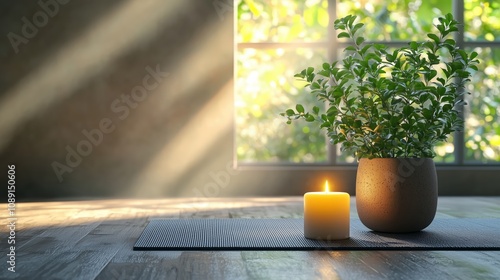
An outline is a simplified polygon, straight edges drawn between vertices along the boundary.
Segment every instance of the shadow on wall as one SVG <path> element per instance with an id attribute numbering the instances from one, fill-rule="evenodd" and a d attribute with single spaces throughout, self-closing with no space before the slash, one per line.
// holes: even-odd
<path id="1" fill-rule="evenodd" d="M 230 164 L 232 157 L 233 28 L 232 1 L 217 2 L 213 1 L 159 0 L 137 1 L 128 0 L 92 1 L 47 0 L 32 2 L 28 5 L 12 1 L 0 3 L 0 34 L 4 37 L 0 42 L 0 136 L 0 156 L 2 165 L 16 164 L 16 196 L 22 200 L 76 197 L 116 196 L 124 197 L 181 196 L 195 196 L 197 188 L 216 176 Z"/>

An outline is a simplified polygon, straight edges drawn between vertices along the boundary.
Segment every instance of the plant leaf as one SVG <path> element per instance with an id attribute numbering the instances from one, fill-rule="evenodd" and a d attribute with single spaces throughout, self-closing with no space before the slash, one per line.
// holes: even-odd
<path id="1" fill-rule="evenodd" d="M 318 114 L 320 109 L 318 108 L 320 107 L 314 106 L 313 108 L 313 112 L 316 114 Z"/>
<path id="2" fill-rule="evenodd" d="M 439 37 L 436 35 L 432 33 L 428 33 L 427 36 L 428 37 L 433 40 L 437 43 L 441 42 L 440 41 Z"/>
<path id="3" fill-rule="evenodd" d="M 358 45 L 358 46 L 362 44 L 365 40 L 363 37 L 358 37 L 356 40 L 356 45 Z"/>
<path id="4" fill-rule="evenodd" d="M 342 32 L 338 34 L 337 37 L 338 38 L 350 38 L 350 35 L 346 32 Z"/>
<path id="5" fill-rule="evenodd" d="M 315 121 L 315 117 L 313 115 L 309 114 L 307 114 L 305 118 L 305 119 L 307 122 L 311 122 Z"/>

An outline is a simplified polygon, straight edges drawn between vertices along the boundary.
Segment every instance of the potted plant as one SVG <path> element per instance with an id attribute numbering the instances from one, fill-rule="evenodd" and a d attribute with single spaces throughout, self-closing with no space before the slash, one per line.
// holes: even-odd
<path id="1" fill-rule="evenodd" d="M 305 81 L 313 94 L 326 104 L 325 109 L 315 106 L 307 112 L 302 104 L 281 114 L 288 119 L 288 124 L 297 119 L 303 119 L 308 122 L 317 122 L 321 128 L 325 128 L 331 144 L 340 144 L 342 151 L 353 153 L 359 161 L 356 182 L 356 202 L 359 217 L 366 226 L 374 230 L 388 232 L 409 232 L 421 230 L 431 223 L 435 215 L 437 203 L 437 179 L 433 159 L 435 145 L 446 140 L 451 133 L 462 128 L 464 123 L 456 106 L 464 105 L 465 84 L 477 68 L 477 52 L 467 52 L 458 48 L 451 35 L 458 30 L 458 22 L 449 13 L 435 25 L 437 32 L 427 34 L 427 40 L 409 42 L 407 46 L 391 50 L 387 45 L 368 43 L 360 34 L 364 24 L 356 21 L 356 16 L 350 15 L 335 21 L 334 28 L 339 32 L 337 38 L 348 38 L 352 43 L 344 49 L 345 56 L 342 60 L 324 64 L 317 70 L 310 66 L 294 76 Z"/>

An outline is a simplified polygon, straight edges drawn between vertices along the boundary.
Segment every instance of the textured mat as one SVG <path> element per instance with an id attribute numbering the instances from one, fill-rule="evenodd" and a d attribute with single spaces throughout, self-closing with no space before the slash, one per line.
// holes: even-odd
<path id="1" fill-rule="evenodd" d="M 362 225 L 359 219 L 351 219 L 350 239 L 335 241 L 319 241 L 306 239 L 303 235 L 303 219 L 152 219 L 139 238 L 134 246 L 134 250 L 280 250 L 500 250 L 500 219 L 468 219 L 435 219 L 429 227 L 421 232 L 405 234 L 396 234 L 378 233 L 371 231 Z"/>

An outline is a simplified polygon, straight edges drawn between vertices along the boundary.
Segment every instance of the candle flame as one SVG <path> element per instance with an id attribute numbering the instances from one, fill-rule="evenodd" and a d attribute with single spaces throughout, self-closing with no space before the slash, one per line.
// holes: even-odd
<path id="1" fill-rule="evenodd" d="M 327 180 L 325 180 L 325 192 L 329 192 L 329 185 Z"/>

